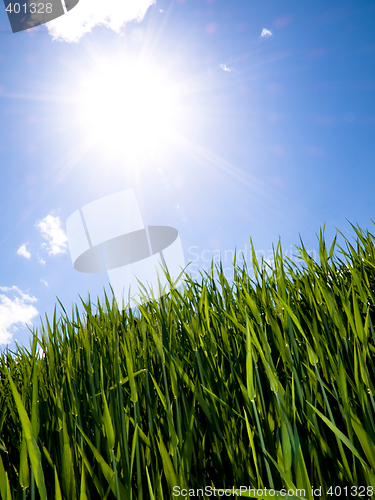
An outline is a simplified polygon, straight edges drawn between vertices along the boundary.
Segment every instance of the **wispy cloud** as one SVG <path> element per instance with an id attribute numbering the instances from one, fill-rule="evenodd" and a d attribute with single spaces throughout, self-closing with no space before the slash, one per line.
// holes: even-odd
<path id="1" fill-rule="evenodd" d="M 67 246 L 67 237 L 64 231 L 61 227 L 61 222 L 59 217 L 55 217 L 50 214 L 36 224 L 36 227 L 40 230 L 42 235 L 48 242 L 48 244 L 44 243 L 42 246 L 46 246 L 50 256 L 51 255 L 56 255 L 60 253 L 65 253 Z"/>
<path id="2" fill-rule="evenodd" d="M 272 32 L 264 28 L 261 33 L 260 37 L 270 37 L 272 36 Z"/>
<path id="3" fill-rule="evenodd" d="M 220 67 L 224 70 L 222 71 L 231 72 L 232 70 L 232 69 L 228 67 L 224 64 L 220 64 Z"/>
<path id="4" fill-rule="evenodd" d="M 48 287 L 49 286 L 47 281 L 43 279 L 40 279 L 40 282 L 44 284 L 44 285 Z"/>
<path id="5" fill-rule="evenodd" d="M 96 25 L 103 25 L 111 29 L 117 33 L 121 33 L 121 28 L 127 23 L 133 21 L 141 21 L 145 15 L 149 7 L 154 4 L 157 0 L 104 0 L 80 0 L 78 4 L 70 11 L 66 14 L 46 24 L 47 27 L 54 40 L 60 40 L 70 42 L 77 42 L 84 34 L 90 32 Z"/>
<path id="6" fill-rule="evenodd" d="M 32 258 L 30 252 L 27 250 L 26 245 L 28 244 L 22 244 L 18 250 L 17 249 L 17 254 L 22 256 L 28 259 Z"/>
<path id="7" fill-rule="evenodd" d="M 0 300 L 0 345 L 7 344 L 12 341 L 14 332 L 18 330 L 17 325 L 21 325 L 30 322 L 34 317 L 38 315 L 38 311 L 32 304 L 38 300 L 34 297 L 22 292 L 18 287 L 14 286 L 12 287 L 0 287 Z"/>

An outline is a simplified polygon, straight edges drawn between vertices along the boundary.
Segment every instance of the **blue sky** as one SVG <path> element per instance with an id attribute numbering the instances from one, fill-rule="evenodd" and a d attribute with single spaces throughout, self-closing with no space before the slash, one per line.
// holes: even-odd
<path id="1" fill-rule="evenodd" d="M 29 331 L 22 325 L 39 326 L 40 316 L 51 315 L 58 296 L 68 311 L 81 295 L 102 298 L 107 276 L 78 273 L 72 265 L 65 233 L 66 219 L 77 209 L 90 202 L 123 189 L 134 188 L 145 225 L 169 225 L 179 230 L 186 261 L 193 277 L 220 253 L 229 279 L 233 248 L 243 252 L 250 263 L 250 236 L 257 251 L 268 259 L 280 236 L 285 255 L 290 256 L 301 236 L 308 250 L 317 250 L 317 233 L 326 222 L 326 238 L 330 243 L 337 228 L 350 238 L 354 235 L 347 220 L 371 231 L 375 217 L 374 187 L 375 141 L 375 2 L 368 0 L 316 2 L 266 0 L 187 0 L 183 1 L 153 0 L 82 0 L 70 13 L 36 30 L 12 34 L 4 7 L 0 11 L 0 349 L 16 341 L 29 346 Z M 128 86 L 117 96 L 111 80 L 121 70 L 129 81 L 141 66 L 144 89 L 135 99 Z M 122 98 L 139 110 L 149 126 L 135 128 L 121 112 Z"/>

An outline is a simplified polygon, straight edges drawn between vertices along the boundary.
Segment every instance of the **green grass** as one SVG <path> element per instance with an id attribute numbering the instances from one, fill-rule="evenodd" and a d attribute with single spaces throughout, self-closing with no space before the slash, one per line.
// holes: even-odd
<path id="1" fill-rule="evenodd" d="M 311 487 L 322 488 L 322 498 L 333 498 L 327 493 L 328 487 L 375 486 L 375 406 L 374 402 L 375 306 L 375 236 L 353 225 L 357 237 L 354 246 L 347 241 L 344 249 L 331 244 L 327 249 L 322 230 L 320 234 L 318 263 L 308 255 L 302 242 L 298 248 L 302 261 L 301 267 L 283 256 L 279 244 L 274 252 L 275 265 L 271 268 L 253 257 L 254 279 L 250 279 L 246 264 L 239 266 L 234 262 L 234 283 L 227 282 L 221 264 L 215 266 L 197 282 L 186 276 L 185 288 L 139 307 L 137 318 L 130 310 L 121 312 L 107 297 L 96 306 L 82 301 L 85 313 L 80 315 L 77 306 L 69 318 L 66 312 L 45 321 L 40 332 L 34 332 L 29 350 L 17 346 L 15 354 L 5 350 L 0 356 L 0 499 L 21 499 L 169 499 L 173 498 L 173 487 L 197 489 L 207 486 L 232 489 L 241 487 L 305 490 L 304 498 L 312 499 Z M 361 498 L 371 497 L 369 489 Z"/>

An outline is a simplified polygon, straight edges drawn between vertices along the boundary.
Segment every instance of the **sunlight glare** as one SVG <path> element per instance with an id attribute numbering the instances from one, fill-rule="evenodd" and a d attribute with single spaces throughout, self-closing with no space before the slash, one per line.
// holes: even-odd
<path id="1" fill-rule="evenodd" d="M 150 66 L 113 63 L 101 67 L 97 72 L 92 74 L 81 81 L 80 107 L 79 112 L 81 122 L 90 139 L 105 148 L 116 150 L 126 147 L 137 151 L 159 147 L 172 142 L 178 116 L 177 95 L 176 87 L 169 82 L 160 71 Z"/>

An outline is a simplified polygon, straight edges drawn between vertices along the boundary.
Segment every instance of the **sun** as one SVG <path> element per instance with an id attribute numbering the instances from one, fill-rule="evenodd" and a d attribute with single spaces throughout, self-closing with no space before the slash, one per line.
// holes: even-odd
<path id="1" fill-rule="evenodd" d="M 88 139 L 103 148 L 111 150 L 120 150 L 125 147 L 134 151 L 139 151 L 158 148 L 166 145 L 174 140 L 178 119 L 178 97 L 177 86 L 172 84 L 161 70 L 149 64 L 133 63 L 123 60 L 102 64 L 94 71 L 82 78 L 80 85 L 78 113 L 80 122 Z"/>

